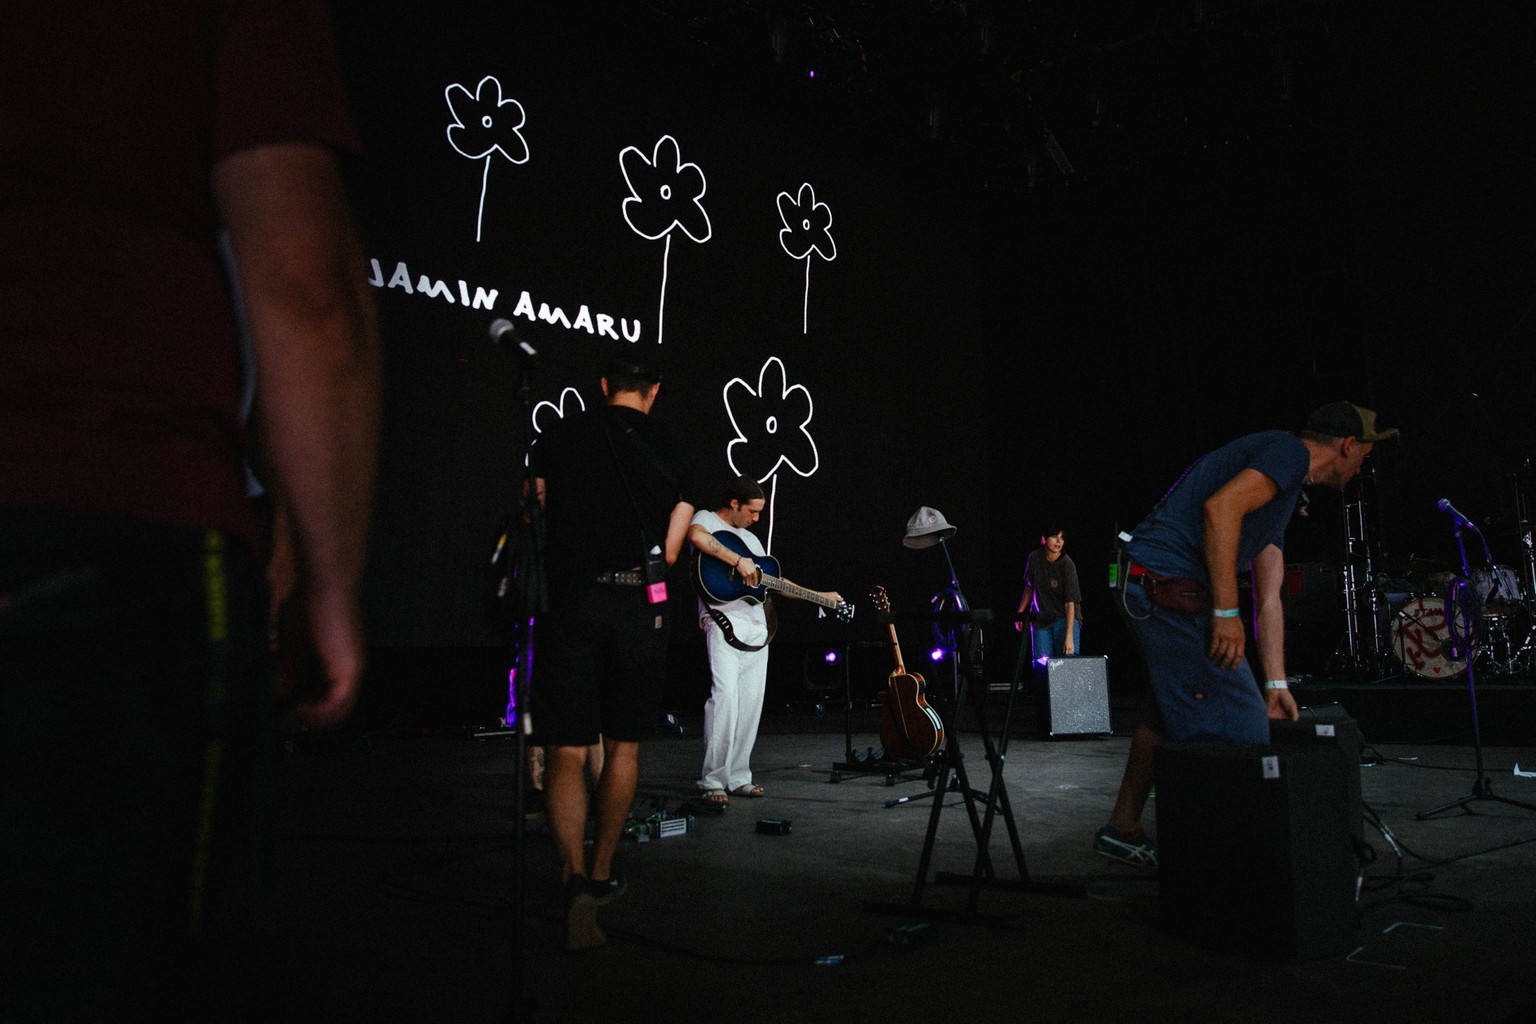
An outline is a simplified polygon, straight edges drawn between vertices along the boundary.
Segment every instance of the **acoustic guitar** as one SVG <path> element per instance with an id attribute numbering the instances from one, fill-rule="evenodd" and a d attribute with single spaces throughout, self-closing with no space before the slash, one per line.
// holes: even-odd
<path id="1" fill-rule="evenodd" d="M 708 604 L 719 605 L 743 599 L 753 603 L 761 603 L 769 589 L 832 610 L 841 621 L 851 621 L 855 608 L 846 602 L 833 599 L 779 577 L 779 562 L 771 556 L 754 554 L 738 534 L 722 530 L 713 533 L 714 538 L 723 546 L 741 556 L 751 558 L 759 569 L 758 584 L 749 584 L 734 575 L 732 566 L 714 557 L 699 557 L 695 559 L 695 585 L 703 598 Z"/>
<path id="2" fill-rule="evenodd" d="M 889 678 L 881 727 L 881 738 L 887 754 L 908 758 L 927 758 L 944 746 L 944 728 L 938 715 L 927 703 L 924 695 L 925 683 L 921 675 L 908 672 L 904 665 L 894 623 L 888 625 L 895 666 Z M 876 586 L 870 596 L 880 612 L 888 615 L 890 611 L 889 598 L 883 587 Z"/>

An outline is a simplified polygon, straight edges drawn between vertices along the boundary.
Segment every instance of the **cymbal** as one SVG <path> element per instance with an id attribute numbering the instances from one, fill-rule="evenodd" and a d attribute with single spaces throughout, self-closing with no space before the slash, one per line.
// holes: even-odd
<path id="1" fill-rule="evenodd" d="M 1410 553 L 1405 556 L 1382 555 L 1375 563 L 1375 568 L 1388 574 L 1412 577 L 1426 575 L 1430 573 L 1450 570 L 1449 564 L 1442 559 L 1425 557 Z"/>

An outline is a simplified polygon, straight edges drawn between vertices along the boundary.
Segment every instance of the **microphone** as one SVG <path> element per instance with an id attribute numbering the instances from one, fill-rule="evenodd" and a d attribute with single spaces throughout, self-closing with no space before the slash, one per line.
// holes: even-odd
<path id="1" fill-rule="evenodd" d="M 489 335 L 492 345 L 513 347 L 530 363 L 538 363 L 541 354 L 530 344 L 517 335 L 514 324 L 505 318 L 498 318 L 490 324 Z"/>
<path id="2" fill-rule="evenodd" d="M 1441 510 L 1448 513 L 1458 525 L 1470 527 L 1475 530 L 1477 530 L 1476 524 L 1454 507 L 1448 499 L 1442 498 L 1437 503 L 1437 507 Z"/>

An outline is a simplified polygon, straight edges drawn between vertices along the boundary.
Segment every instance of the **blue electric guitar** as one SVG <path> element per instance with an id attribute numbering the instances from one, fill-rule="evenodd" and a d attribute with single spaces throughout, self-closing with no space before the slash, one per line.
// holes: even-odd
<path id="1" fill-rule="evenodd" d="M 742 599 L 759 604 L 771 590 L 833 610 L 841 621 L 850 621 L 854 615 L 854 606 L 832 599 L 779 577 L 779 563 L 771 556 L 754 554 L 736 533 L 721 530 L 713 533 L 714 538 L 723 546 L 741 556 L 752 558 L 759 570 L 758 583 L 750 584 L 734 575 L 732 566 L 718 559 L 703 555 L 695 558 L 695 585 L 703 598 L 708 604 L 719 605 Z"/>

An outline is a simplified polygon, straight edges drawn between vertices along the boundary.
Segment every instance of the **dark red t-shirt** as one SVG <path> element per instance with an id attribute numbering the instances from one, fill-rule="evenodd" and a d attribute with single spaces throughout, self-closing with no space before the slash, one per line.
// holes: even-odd
<path id="1" fill-rule="evenodd" d="M 295 140 L 356 149 L 328 15 L 319 0 L 153 0 L 108 3 L 56 0 L 46 4 L 5 4 L 9 57 L 0 63 L 0 506 L 83 510 L 254 534 L 254 518 L 245 492 L 238 332 L 217 246 L 218 222 L 209 180 L 215 162 L 239 149 Z"/>

